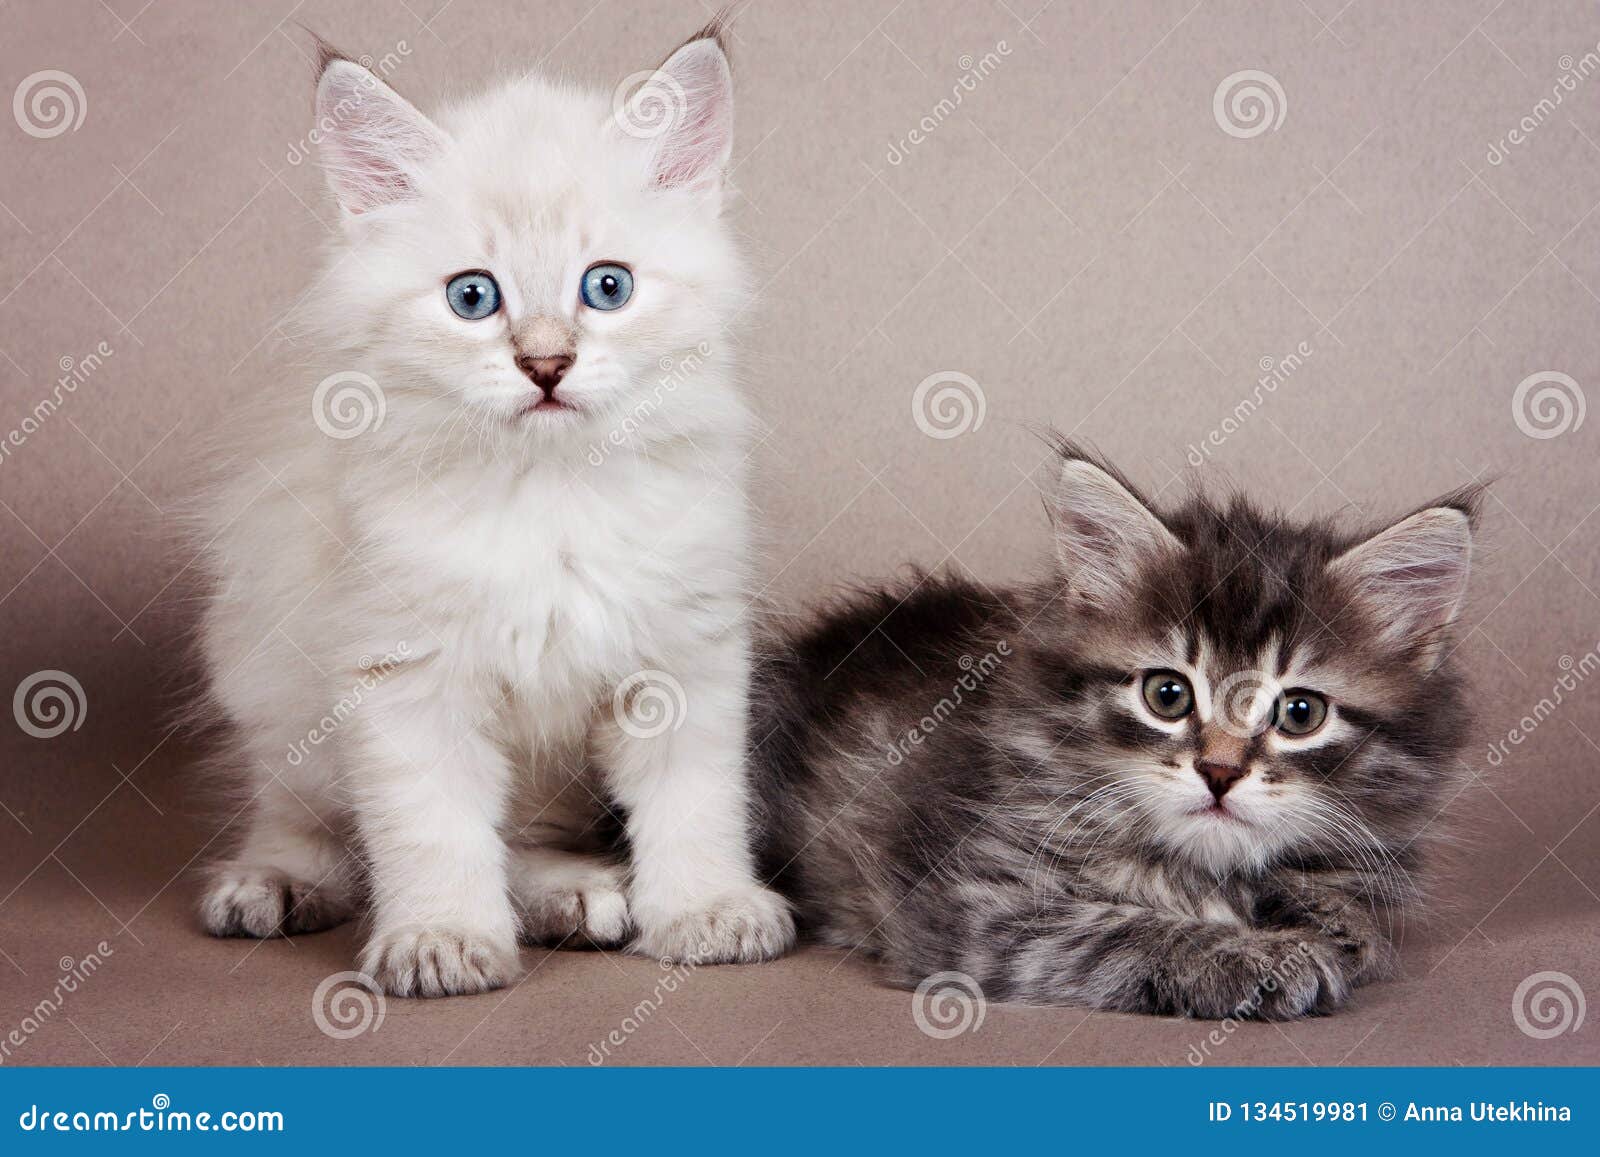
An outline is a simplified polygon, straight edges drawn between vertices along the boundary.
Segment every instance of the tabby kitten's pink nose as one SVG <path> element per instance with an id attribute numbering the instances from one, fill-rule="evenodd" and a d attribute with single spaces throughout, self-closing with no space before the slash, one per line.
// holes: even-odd
<path id="1" fill-rule="evenodd" d="M 548 398 L 553 396 L 557 386 L 573 363 L 573 358 L 566 355 L 546 357 L 534 357 L 522 355 L 517 358 L 517 365 L 544 394 Z"/>
<path id="2" fill-rule="evenodd" d="M 1201 761 L 1196 766 L 1196 770 L 1205 781 L 1215 800 L 1219 803 L 1234 783 L 1246 776 L 1246 770 L 1243 766 Z"/>

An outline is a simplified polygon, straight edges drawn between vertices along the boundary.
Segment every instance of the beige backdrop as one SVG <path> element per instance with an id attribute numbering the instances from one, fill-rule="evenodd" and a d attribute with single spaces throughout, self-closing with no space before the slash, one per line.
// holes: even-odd
<path id="1" fill-rule="evenodd" d="M 1444 876 L 1440 917 L 1407 939 L 1404 975 L 1331 1020 L 1230 1034 L 1218 1062 L 1596 1062 L 1600 1025 L 1542 1027 L 1514 1005 L 1520 983 L 1600 994 L 1600 678 L 1582 682 L 1600 635 L 1599 416 L 1582 419 L 1600 384 L 1600 17 L 1580 0 L 1069 3 L 1065 0 L 756 1 L 733 24 L 739 127 L 734 216 L 761 273 L 747 360 L 767 434 L 758 453 L 773 597 L 786 606 L 911 561 L 1016 577 L 1044 552 L 1035 425 L 1050 423 L 1093 442 L 1153 489 L 1236 483 L 1299 513 L 1391 514 L 1470 480 L 1494 476 L 1461 654 L 1480 690 L 1464 853 Z M 352 961 L 350 930 L 288 943 L 207 942 L 192 927 L 186 866 L 224 827 L 180 787 L 191 752 L 161 721 L 177 696 L 194 588 L 168 533 L 196 436 L 234 403 L 272 384 L 279 321 L 306 284 L 335 219 L 307 145 L 311 72 L 300 23 L 392 66 L 392 83 L 425 104 L 446 89 L 535 64 L 606 85 L 655 62 L 709 16 L 704 4 L 574 0 L 292 0 L 226 5 L 196 0 L 10 0 L 0 18 L 0 212 L 0 694 L 54 670 L 83 688 L 64 733 L 24 711 L 0 718 L 0 1035 L 22 1026 L 6 1062 L 542 1061 L 578 1064 L 656 982 L 650 961 L 527 953 L 530 979 L 510 994 L 425 1005 L 390 1001 L 382 1028 L 343 1042 L 319 1032 L 310 1008 L 317 982 Z M 700 972 L 614 1054 L 614 1062 L 1186 1062 L 1197 1026 L 1063 1010 L 989 1009 L 982 1030 L 941 1041 L 918 1032 L 905 994 L 881 988 L 864 962 L 814 951 L 773 966 Z M 31 1031 L 26 1022 L 64 968 L 96 955 L 100 971 Z M 1574 688 L 1502 757 L 1488 755 L 1571 668 Z"/>

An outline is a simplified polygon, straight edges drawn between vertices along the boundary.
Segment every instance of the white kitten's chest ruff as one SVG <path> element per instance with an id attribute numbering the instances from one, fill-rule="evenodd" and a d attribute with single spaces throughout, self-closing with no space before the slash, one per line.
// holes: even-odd
<path id="1" fill-rule="evenodd" d="M 414 656 L 440 653 L 456 676 L 501 684 L 540 718 L 567 731 L 618 681 L 645 667 L 670 667 L 675 654 L 739 621 L 745 539 L 743 498 L 700 471 L 609 462 L 599 468 L 540 467 L 519 476 L 508 471 L 463 470 L 424 486 L 376 514 L 370 507 L 353 512 L 363 545 L 349 573 L 357 597 L 376 586 L 411 628 L 399 628 Z"/>

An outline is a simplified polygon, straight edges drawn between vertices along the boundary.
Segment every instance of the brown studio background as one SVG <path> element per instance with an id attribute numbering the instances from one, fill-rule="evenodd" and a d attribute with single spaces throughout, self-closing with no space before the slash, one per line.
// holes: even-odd
<path id="1" fill-rule="evenodd" d="M 1479 476 L 1496 475 L 1460 651 L 1479 688 L 1473 786 L 1456 811 L 1468 841 L 1441 880 L 1442 914 L 1406 937 L 1405 974 L 1329 1020 L 1239 1028 L 1214 1049 L 1216 1063 L 1567 1063 L 1600 1061 L 1600 1025 L 1538 1039 L 1517 1028 L 1512 994 L 1528 975 L 1553 970 L 1600 994 L 1600 684 L 1582 684 L 1496 767 L 1485 755 L 1600 639 L 1600 518 L 1594 517 L 1600 417 L 1529 437 L 1512 413 L 1517 384 L 1541 371 L 1569 375 L 1568 404 L 1594 399 L 1600 376 L 1600 77 L 1581 76 L 1559 106 L 1536 111 L 1600 42 L 1594 7 L 1573 2 L 1130 3 L 756 0 L 733 23 L 739 128 L 735 214 L 763 286 L 745 344 L 753 394 L 769 429 L 758 453 L 773 599 L 784 608 L 909 562 L 966 567 L 992 580 L 1025 574 L 1048 544 L 1036 489 L 1046 452 L 1028 426 L 1048 422 L 1092 441 L 1151 488 L 1236 483 L 1302 513 L 1392 514 Z M 82 86 L 82 124 L 45 138 L 0 114 L 0 435 L 22 429 L 71 361 L 84 381 L 0 460 L 0 692 L 45 668 L 68 671 L 85 689 L 82 726 L 49 740 L 0 726 L 0 1037 L 25 1020 L 68 963 L 109 946 L 100 971 L 15 1048 L 8 1063 L 582 1062 L 657 983 L 654 962 L 588 954 L 524 954 L 532 976 L 511 993 L 433 1003 L 389 1001 L 380 1030 L 337 1041 L 317 1030 L 310 1007 L 318 981 L 353 964 L 352 930 L 268 944 L 207 941 L 193 927 L 187 867 L 223 826 L 183 786 L 193 753 L 163 725 L 193 607 L 188 559 L 168 537 L 196 437 L 238 400 L 272 385 L 278 321 L 304 287 L 335 220 L 306 141 L 312 81 L 300 21 L 355 53 L 395 54 L 394 85 L 420 101 L 535 62 L 606 85 L 654 62 L 709 16 L 703 4 L 400 0 L 216 5 L 193 0 L 15 0 L 0 10 L 0 96 L 55 68 Z M 906 994 L 882 987 L 861 959 L 813 950 L 771 966 L 698 971 L 613 1052 L 614 1063 L 1183 1063 L 1211 1026 L 1059 1010 L 989 1008 L 981 1030 L 940 1041 L 917 1031 Z M 912 416 L 916 386 L 941 370 L 967 373 L 983 393 L 983 422 L 957 437 L 928 437 Z M 1282 87 L 1282 122 L 1251 137 L 1223 132 L 1212 99 L 1224 77 L 1263 70 Z M 1193 452 L 1301 342 L 1311 351 L 1206 458 Z M 1504 141 L 1525 116 L 1537 119 L 1520 145 Z"/>

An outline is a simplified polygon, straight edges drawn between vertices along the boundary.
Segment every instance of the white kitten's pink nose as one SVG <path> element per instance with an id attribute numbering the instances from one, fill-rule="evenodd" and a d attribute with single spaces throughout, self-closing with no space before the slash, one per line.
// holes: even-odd
<path id="1" fill-rule="evenodd" d="M 553 398 L 556 388 L 573 363 L 573 357 L 566 355 L 535 357 L 524 354 L 517 357 L 516 363 L 535 385 L 539 387 L 547 398 Z"/>

